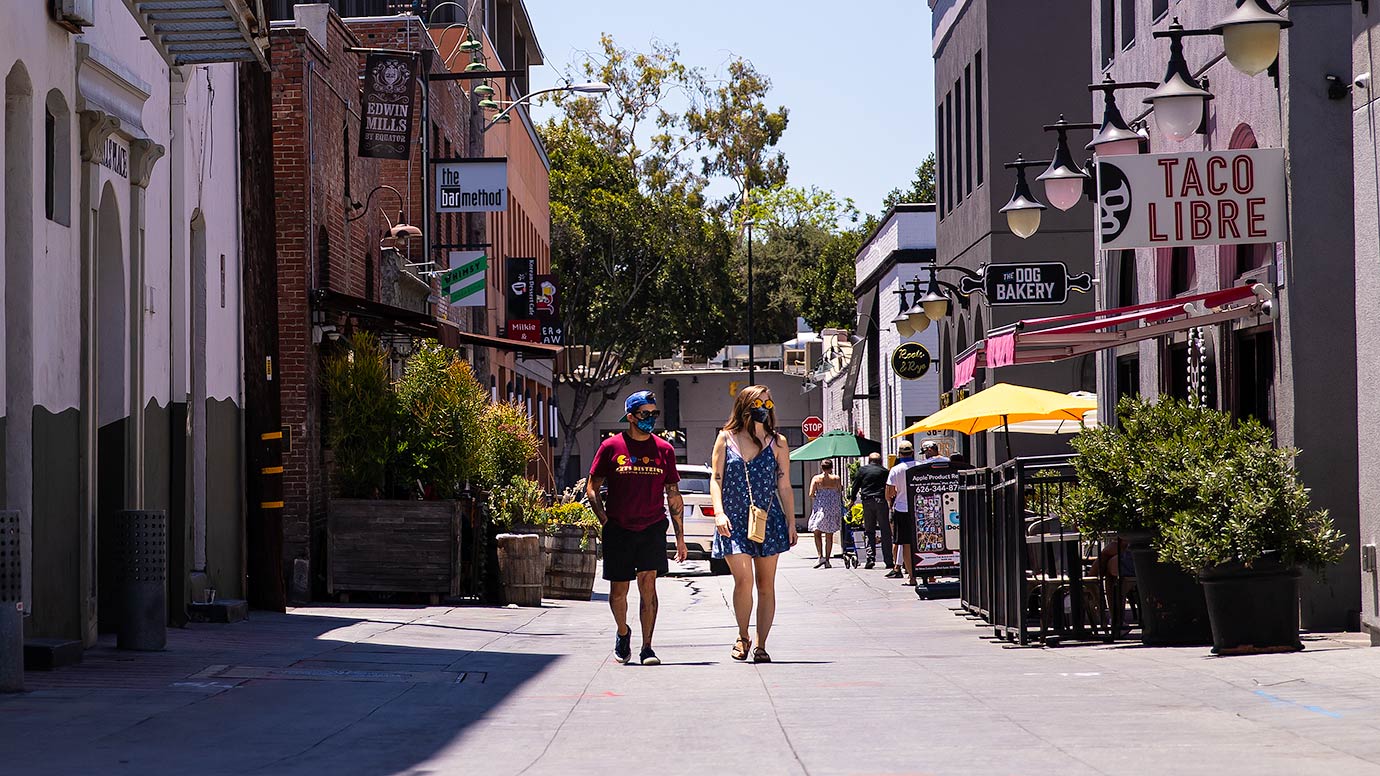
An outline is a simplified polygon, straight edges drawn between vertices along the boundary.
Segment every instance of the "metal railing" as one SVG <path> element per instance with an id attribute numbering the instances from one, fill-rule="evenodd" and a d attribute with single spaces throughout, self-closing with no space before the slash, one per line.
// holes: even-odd
<path id="1" fill-rule="evenodd" d="M 1076 530 L 1060 522 L 1064 500 L 1077 479 L 1069 455 L 1016 458 L 996 467 L 965 472 L 960 484 L 961 532 L 964 561 L 961 572 L 961 607 L 991 624 L 995 637 L 1024 645 L 1038 641 L 1052 646 L 1066 640 L 1110 640 L 1123 632 L 1121 606 L 1117 597 L 1108 598 L 1105 575 L 1088 575 L 1083 568 L 1090 552 L 1095 558 L 1102 542 L 1080 536 Z"/>

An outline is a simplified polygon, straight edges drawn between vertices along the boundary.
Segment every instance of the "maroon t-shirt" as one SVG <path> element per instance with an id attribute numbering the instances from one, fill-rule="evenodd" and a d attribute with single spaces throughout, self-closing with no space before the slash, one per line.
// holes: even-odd
<path id="1" fill-rule="evenodd" d="M 601 444 L 594 458 L 590 471 L 590 477 L 605 478 L 607 487 L 606 510 L 610 521 L 627 530 L 638 531 L 649 527 L 666 518 L 664 491 L 665 486 L 679 481 L 674 450 L 669 443 L 654 435 L 643 441 L 635 441 L 625 431 L 607 439 Z"/>

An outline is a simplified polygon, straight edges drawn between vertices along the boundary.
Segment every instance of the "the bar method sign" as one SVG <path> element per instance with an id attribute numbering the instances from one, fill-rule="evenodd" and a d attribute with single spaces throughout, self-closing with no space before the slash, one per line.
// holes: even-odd
<path id="1" fill-rule="evenodd" d="M 1113 249 L 1285 242 L 1288 238 L 1284 157 L 1282 149 L 1275 148 L 1107 157 L 1098 161 L 1099 212 L 1101 248 Z"/>
<path id="2" fill-rule="evenodd" d="M 507 159 L 502 158 L 439 162 L 435 164 L 436 196 L 436 213 L 493 212 L 507 211 L 508 199 L 507 172 Z"/>
<path id="3" fill-rule="evenodd" d="M 359 157 L 402 160 L 409 158 L 411 137 L 413 132 L 413 102 L 416 64 L 415 56 L 406 55 L 371 53 L 367 59 L 362 98 L 363 111 L 359 150 Z"/>

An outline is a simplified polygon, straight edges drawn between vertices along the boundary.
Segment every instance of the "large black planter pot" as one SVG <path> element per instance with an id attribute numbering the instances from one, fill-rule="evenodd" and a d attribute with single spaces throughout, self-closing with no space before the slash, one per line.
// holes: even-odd
<path id="1" fill-rule="evenodd" d="M 1233 655 L 1298 651 L 1304 649 L 1299 637 L 1300 611 L 1298 584 L 1300 573 L 1296 567 L 1287 567 L 1274 558 L 1257 561 L 1251 568 L 1239 563 L 1222 564 L 1199 575 L 1205 592 L 1211 623 L 1214 654 Z"/>
<path id="2" fill-rule="evenodd" d="M 1143 644 L 1155 646 L 1202 646 L 1212 643 L 1212 632 L 1203 587 L 1194 576 L 1175 565 L 1160 562 L 1155 551 L 1139 543 L 1132 543 L 1130 549 L 1135 565 L 1136 585 L 1139 593 Z"/>

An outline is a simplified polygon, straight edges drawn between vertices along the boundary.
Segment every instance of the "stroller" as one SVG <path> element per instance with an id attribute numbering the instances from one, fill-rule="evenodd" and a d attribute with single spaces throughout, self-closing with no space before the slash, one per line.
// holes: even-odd
<path id="1" fill-rule="evenodd" d="M 861 532 L 861 528 L 851 525 L 846 517 L 840 531 L 840 546 L 845 568 L 851 568 L 855 569 L 859 567 L 859 561 L 857 551 L 857 541 L 855 535 L 855 531 Z M 847 512 L 851 514 L 851 507 L 847 507 Z"/>

